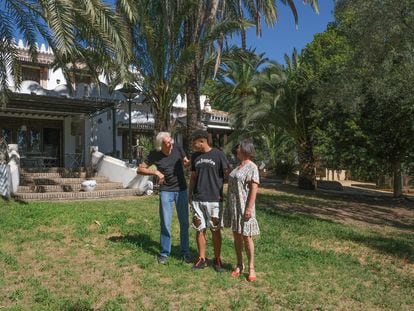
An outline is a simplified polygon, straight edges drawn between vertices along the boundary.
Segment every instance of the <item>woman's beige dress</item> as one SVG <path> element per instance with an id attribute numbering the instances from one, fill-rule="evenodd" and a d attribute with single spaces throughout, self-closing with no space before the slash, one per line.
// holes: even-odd
<path id="1" fill-rule="evenodd" d="M 249 162 L 242 166 L 238 166 L 229 174 L 227 203 L 226 212 L 224 218 L 225 224 L 232 229 L 232 231 L 237 232 L 245 236 L 252 236 L 260 234 L 259 226 L 257 220 L 256 220 L 255 205 L 253 206 L 252 213 L 252 217 L 247 221 L 244 220 L 244 214 L 249 192 L 249 183 L 252 182 L 259 184 L 259 172 L 256 164 L 252 162 Z"/>

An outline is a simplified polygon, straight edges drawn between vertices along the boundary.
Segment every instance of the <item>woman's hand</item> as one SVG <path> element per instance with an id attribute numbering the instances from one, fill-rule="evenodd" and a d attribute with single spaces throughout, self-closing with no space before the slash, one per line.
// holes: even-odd
<path id="1" fill-rule="evenodd" d="M 244 218 L 245 220 L 249 220 L 252 216 L 252 210 L 250 208 L 246 208 L 244 214 Z"/>

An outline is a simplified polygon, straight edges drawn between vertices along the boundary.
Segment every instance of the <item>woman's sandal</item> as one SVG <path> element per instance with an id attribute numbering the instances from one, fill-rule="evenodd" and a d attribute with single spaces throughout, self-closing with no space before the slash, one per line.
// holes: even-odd
<path id="1" fill-rule="evenodd" d="M 254 271 L 254 269 L 249 269 L 249 274 L 246 279 L 248 282 L 252 282 L 257 280 L 257 279 L 256 275 L 251 275 L 251 271 Z"/>
<path id="2" fill-rule="evenodd" d="M 236 266 L 231 273 L 231 276 L 234 277 L 239 277 L 241 274 L 243 270 L 244 266 L 242 265 L 236 265 Z"/>

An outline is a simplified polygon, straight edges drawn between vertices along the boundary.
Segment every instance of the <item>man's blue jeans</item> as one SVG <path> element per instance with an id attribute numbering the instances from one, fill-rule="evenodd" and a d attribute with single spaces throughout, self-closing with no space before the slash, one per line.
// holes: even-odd
<path id="1" fill-rule="evenodd" d="M 159 208 L 160 216 L 160 241 L 161 247 L 160 256 L 169 256 L 171 251 L 171 226 L 173 211 L 174 202 L 175 204 L 180 226 L 180 242 L 182 255 L 189 253 L 189 221 L 188 198 L 187 190 L 182 191 L 174 192 L 160 191 L 160 204 Z"/>

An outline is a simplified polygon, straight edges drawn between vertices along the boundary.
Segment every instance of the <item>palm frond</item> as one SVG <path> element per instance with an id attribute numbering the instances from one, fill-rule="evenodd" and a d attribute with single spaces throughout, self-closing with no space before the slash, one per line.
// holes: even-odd
<path id="1" fill-rule="evenodd" d="M 10 16 L 1 11 L 0 12 L 0 106 L 4 108 L 10 96 L 9 83 L 9 78 L 13 79 L 14 84 L 18 89 L 20 82 L 20 72 L 18 64 L 16 60 L 18 55 L 17 50 L 13 36 L 13 29 L 11 20 Z"/>

